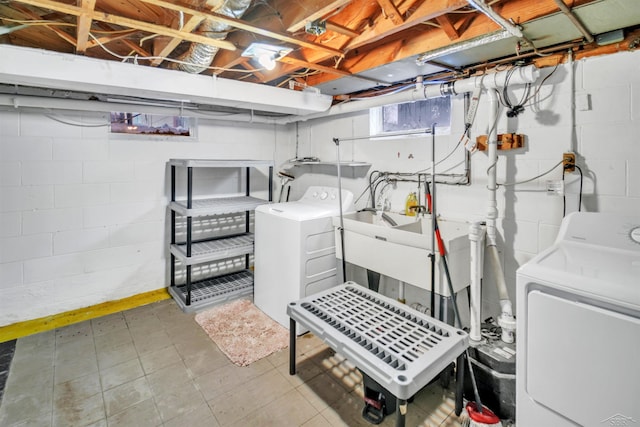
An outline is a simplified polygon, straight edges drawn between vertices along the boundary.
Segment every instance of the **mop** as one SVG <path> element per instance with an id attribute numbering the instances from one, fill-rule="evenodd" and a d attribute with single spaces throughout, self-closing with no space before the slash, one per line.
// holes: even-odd
<path id="1" fill-rule="evenodd" d="M 472 385 L 475 401 L 470 401 L 466 406 L 465 411 L 461 415 L 461 422 L 463 427 L 503 427 L 500 419 L 489 409 L 481 403 L 472 365 L 469 357 L 468 348 L 465 353 Z M 462 327 L 462 325 L 446 257 L 446 250 L 440 232 L 435 214 L 432 209 L 432 198 L 429 183 L 426 181 L 425 185 L 427 204 L 428 209 L 434 220 L 433 222 L 434 234 L 437 241 L 438 250 L 450 293 L 453 301 L 453 307 L 456 320 L 459 326 Z"/>

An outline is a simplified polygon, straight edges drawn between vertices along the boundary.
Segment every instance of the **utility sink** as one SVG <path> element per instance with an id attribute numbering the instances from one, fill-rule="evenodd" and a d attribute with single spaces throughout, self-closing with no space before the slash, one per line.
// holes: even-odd
<path id="1" fill-rule="evenodd" d="M 345 261 L 427 290 L 431 291 L 431 263 L 430 259 L 432 236 L 432 225 L 430 216 L 411 217 L 387 212 L 386 215 L 398 225 L 390 225 L 379 212 L 362 211 L 343 215 Z M 467 223 L 439 218 L 438 224 L 447 254 L 447 260 L 454 290 L 456 293 L 469 285 L 470 279 L 470 254 Z M 436 243 L 435 293 L 446 297 L 450 296 L 442 261 L 437 249 Z M 335 229 L 337 243 L 340 238 L 340 217 L 334 217 L 332 221 Z M 343 257 L 341 245 L 336 243 L 338 259 Z"/>

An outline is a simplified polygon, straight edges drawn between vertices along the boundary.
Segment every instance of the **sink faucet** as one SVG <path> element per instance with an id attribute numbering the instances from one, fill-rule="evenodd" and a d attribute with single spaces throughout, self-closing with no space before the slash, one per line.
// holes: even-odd
<path id="1" fill-rule="evenodd" d="M 427 213 L 427 209 L 425 206 L 421 205 L 417 205 L 415 206 L 411 206 L 410 209 L 416 211 L 417 216 L 420 215 L 425 215 L 423 214 Z"/>

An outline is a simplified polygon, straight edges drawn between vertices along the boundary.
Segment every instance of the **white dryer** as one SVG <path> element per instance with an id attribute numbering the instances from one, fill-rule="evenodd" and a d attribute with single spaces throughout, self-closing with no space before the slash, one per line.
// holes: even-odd
<path id="1" fill-rule="evenodd" d="M 640 275 L 640 218 L 600 213 L 573 213 L 564 219 L 555 244 L 518 269 L 516 296 L 517 305 L 516 422 L 518 427 L 563 426 L 640 426 Z"/>
<path id="2" fill-rule="evenodd" d="M 286 313 L 287 304 L 342 283 L 342 273 L 336 258 L 336 245 L 331 217 L 340 215 L 338 189 L 330 187 L 310 186 L 300 200 L 292 202 L 267 204 L 257 207 L 255 211 L 255 243 L 254 302 L 257 307 L 284 326 L 289 328 L 289 318 Z M 353 195 L 350 191 L 342 190 L 342 204 L 344 213 L 353 211 Z M 298 326 L 297 334 L 306 332 Z"/>

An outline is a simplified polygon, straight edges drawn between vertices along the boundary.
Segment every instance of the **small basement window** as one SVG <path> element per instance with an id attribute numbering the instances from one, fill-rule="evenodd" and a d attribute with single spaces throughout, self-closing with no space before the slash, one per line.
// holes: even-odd
<path id="1" fill-rule="evenodd" d="M 195 122 L 195 118 L 180 116 L 159 115 L 131 112 L 110 112 L 110 129 L 112 134 L 139 135 L 177 137 L 190 137 L 194 136 Z"/>
<path id="2" fill-rule="evenodd" d="M 451 121 L 451 97 L 447 96 L 405 103 L 388 105 L 370 109 L 370 132 L 371 136 L 393 136 L 404 132 L 424 130 L 429 130 L 434 122 L 436 125 L 436 134 L 449 134 Z"/>

